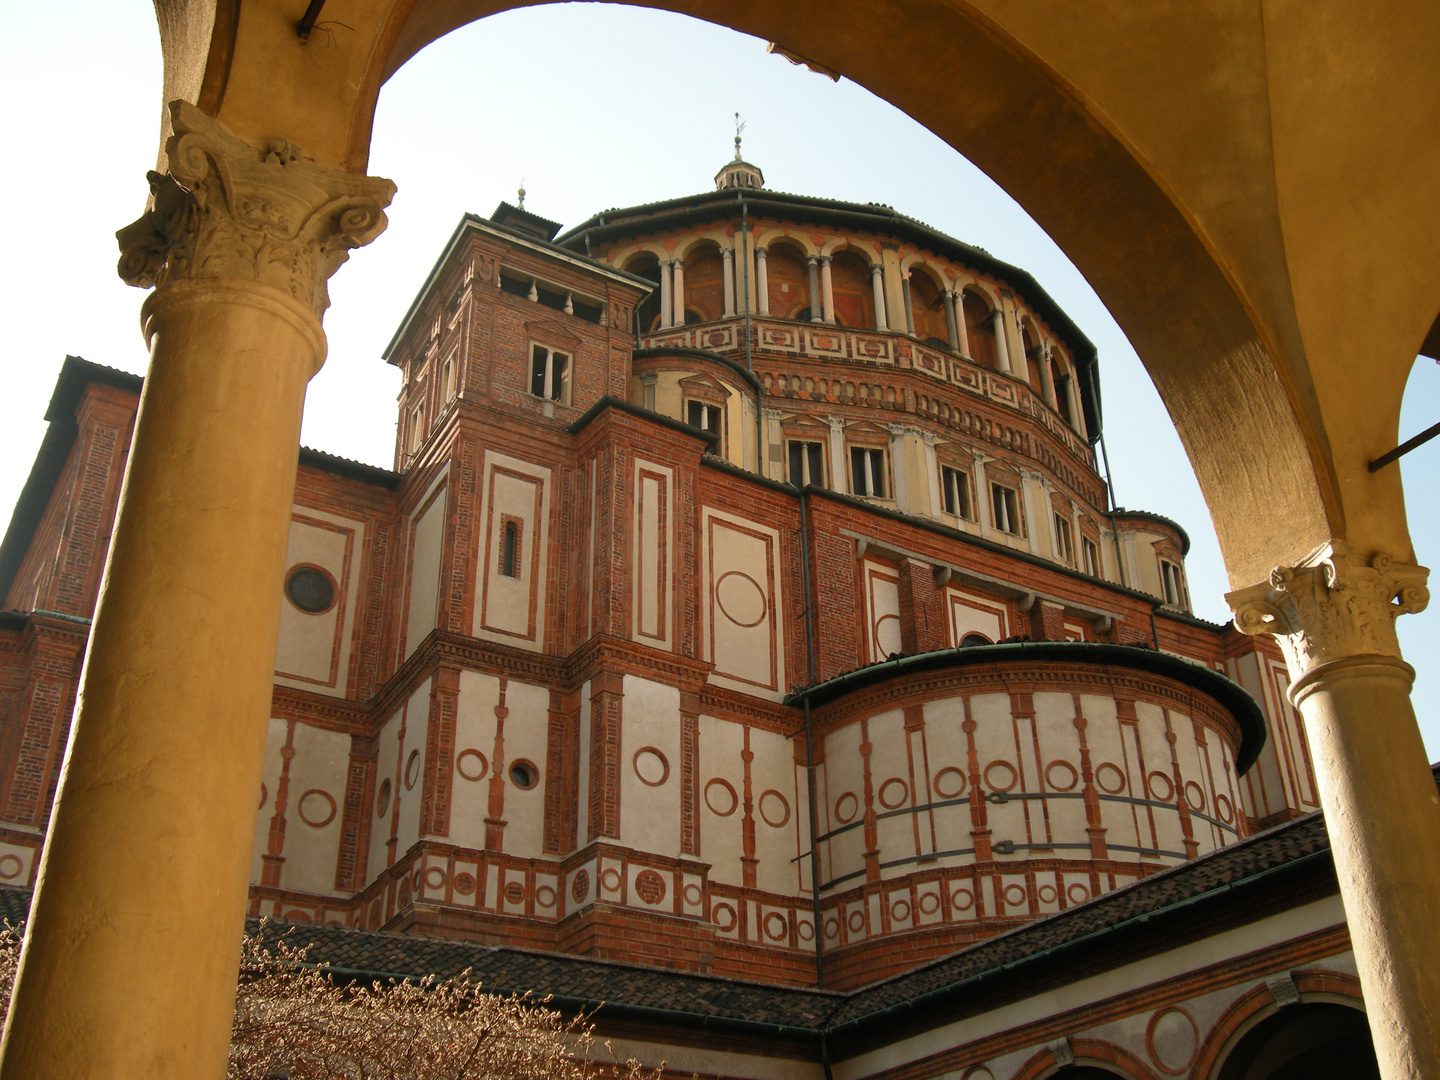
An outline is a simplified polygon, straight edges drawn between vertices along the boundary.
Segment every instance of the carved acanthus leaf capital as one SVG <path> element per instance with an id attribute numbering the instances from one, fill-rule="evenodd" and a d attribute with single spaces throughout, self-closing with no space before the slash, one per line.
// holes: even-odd
<path id="1" fill-rule="evenodd" d="M 329 303 L 326 281 L 348 257 L 349 249 L 370 243 L 387 227 L 385 211 L 396 189 L 390 181 L 317 165 L 293 145 L 275 139 L 258 149 L 229 134 L 220 123 L 190 104 L 179 100 L 170 104 L 174 134 L 167 144 L 168 174 L 148 173 L 154 206 L 117 234 L 122 254 L 117 271 L 126 283 L 146 288 L 181 280 L 239 279 L 269 284 L 304 305 L 319 318 Z"/>
<path id="2" fill-rule="evenodd" d="M 1398 615 L 1422 610 L 1428 604 L 1428 568 L 1397 562 L 1383 553 L 1365 561 L 1343 540 L 1331 540 L 1314 551 L 1295 567 L 1275 567 L 1268 582 L 1227 594 L 1227 601 L 1235 612 L 1235 625 L 1246 634 L 1274 634 L 1285 651 L 1293 677 L 1325 662 L 1355 655 L 1400 656 L 1394 621 Z"/>

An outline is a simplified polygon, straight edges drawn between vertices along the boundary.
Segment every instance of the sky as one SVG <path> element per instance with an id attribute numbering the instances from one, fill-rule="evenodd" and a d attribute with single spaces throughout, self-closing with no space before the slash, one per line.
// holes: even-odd
<path id="1" fill-rule="evenodd" d="M 470 25 L 427 48 L 393 76 L 380 95 L 369 170 L 398 184 L 386 233 L 353 256 L 330 281 L 329 360 L 309 388 L 302 439 L 306 445 L 376 465 L 392 466 L 399 376 L 379 356 L 463 213 L 489 214 L 525 181 L 526 208 L 569 227 L 602 210 L 701 192 L 733 152 L 733 113 L 745 118 L 744 153 L 774 190 L 890 206 L 1030 272 L 1098 347 L 1108 447 L 1117 504 L 1171 516 L 1193 539 L 1186 567 L 1196 615 L 1227 622 L 1227 580 L 1203 498 L 1165 408 L 1125 336 L 1074 266 L 1014 201 L 930 131 L 848 79 L 835 83 L 766 52 L 764 42 L 681 15 L 610 4 L 558 4 L 511 11 Z M 7 521 L 45 430 L 43 414 L 66 354 L 140 374 L 148 361 L 137 318 L 144 293 L 119 282 L 113 234 L 143 211 L 146 170 L 154 166 L 162 100 L 158 35 L 151 0 L 79 0 L 65 5 L 0 4 L 0 85 L 12 164 L 0 173 L 10 255 L 0 262 L 0 306 L 7 331 L 6 410 L 0 429 L 0 520 Z M 1431 610 L 1399 620 L 1402 649 L 1419 672 L 1414 699 L 1431 760 L 1440 759 L 1439 599 Z M 1440 439 L 1402 459 L 1411 527 L 1421 565 L 1440 563 L 1440 510 L 1434 498 Z M 1407 389 L 1399 440 L 1440 420 L 1440 366 L 1421 357 Z"/>

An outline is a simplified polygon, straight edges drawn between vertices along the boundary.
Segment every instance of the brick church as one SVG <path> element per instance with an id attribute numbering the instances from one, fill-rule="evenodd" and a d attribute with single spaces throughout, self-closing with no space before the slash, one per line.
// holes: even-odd
<path id="1" fill-rule="evenodd" d="M 563 1008 L 590 1008 L 620 1050 L 687 1076 L 984 1080 L 1351 1077 L 1377 1075 L 1308 752 L 1278 648 L 1189 613 L 1183 528 L 1160 515 L 1112 507 L 1096 460 L 1103 419 L 1096 349 L 1028 273 L 886 207 L 775 193 L 737 148 L 710 193 L 599 214 L 567 231 L 518 205 L 462 220 L 383 355 L 403 378 L 393 470 L 301 450 L 263 785 L 257 793 L 250 913 L 296 924 L 318 959 L 374 976 L 474 969 L 492 989 L 549 992 Z M 142 386 L 137 377 L 67 357 L 46 417 L 51 424 L 0 551 L 0 876 L 8 909 L 21 910 L 35 874 Z"/>

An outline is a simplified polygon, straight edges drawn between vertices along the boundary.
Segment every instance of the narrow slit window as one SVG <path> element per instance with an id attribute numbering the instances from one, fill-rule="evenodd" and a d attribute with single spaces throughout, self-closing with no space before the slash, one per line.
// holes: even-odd
<path id="1" fill-rule="evenodd" d="M 1098 549 L 1096 544 L 1088 538 L 1082 537 L 1081 544 L 1084 563 L 1084 572 L 1093 577 L 1099 577 L 1100 573 Z"/>
<path id="2" fill-rule="evenodd" d="M 457 354 L 452 354 L 444 363 L 442 370 L 442 401 L 447 402 L 454 399 L 456 392 Z"/>
<path id="3" fill-rule="evenodd" d="M 719 436 L 721 429 L 721 416 L 722 410 L 720 406 L 692 400 L 687 403 L 687 422 L 693 426 Z"/>
<path id="4" fill-rule="evenodd" d="M 882 498 L 886 498 L 885 467 L 885 453 L 882 449 L 859 447 L 851 447 L 852 493 L 856 495 Z"/>
<path id="5" fill-rule="evenodd" d="M 408 449 L 410 453 L 415 453 L 420 447 L 423 438 L 424 418 L 424 403 L 416 406 L 411 414 L 409 430 Z"/>
<path id="6" fill-rule="evenodd" d="M 520 577 L 519 527 L 516 521 L 505 521 L 502 531 L 501 558 L 500 571 L 502 575 L 513 578 Z"/>
<path id="7" fill-rule="evenodd" d="M 945 512 L 963 519 L 973 520 L 970 480 L 969 474 L 961 470 L 942 466 L 941 474 L 942 499 Z"/>
<path id="8" fill-rule="evenodd" d="M 1165 603 L 1169 605 L 1188 609 L 1188 600 L 1181 570 L 1176 564 L 1162 559 L 1160 564 Z"/>
<path id="9" fill-rule="evenodd" d="M 539 344 L 532 347 L 531 395 L 563 404 L 570 404 L 570 356 Z"/>
<path id="10" fill-rule="evenodd" d="M 788 447 L 789 469 L 789 482 L 796 487 L 804 487 L 808 485 L 824 486 L 823 457 L 822 443 L 817 442 L 791 441 Z"/>

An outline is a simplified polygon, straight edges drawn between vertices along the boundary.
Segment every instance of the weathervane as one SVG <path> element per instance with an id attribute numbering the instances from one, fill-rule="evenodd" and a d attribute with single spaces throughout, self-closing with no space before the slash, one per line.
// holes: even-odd
<path id="1" fill-rule="evenodd" d="M 526 193 L 525 186 L 525 178 L 522 176 L 518 190 L 518 208 L 523 210 Z"/>
<path id="2" fill-rule="evenodd" d="M 735 160 L 742 160 L 741 153 L 741 136 L 746 124 L 741 119 L 740 115 L 738 111 L 734 114 L 735 120 Z"/>

